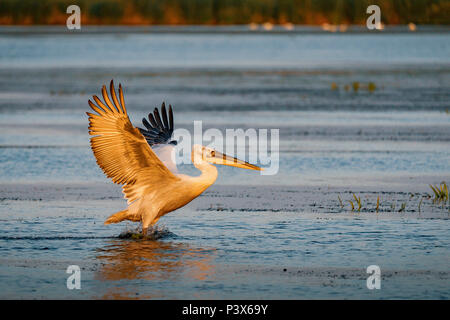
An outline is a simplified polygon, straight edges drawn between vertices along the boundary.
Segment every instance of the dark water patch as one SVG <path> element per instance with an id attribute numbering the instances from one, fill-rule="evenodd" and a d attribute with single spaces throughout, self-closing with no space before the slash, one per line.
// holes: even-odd
<path id="1" fill-rule="evenodd" d="M 146 235 L 143 235 L 141 226 L 136 228 L 123 231 L 118 237 L 120 239 L 144 240 L 157 240 L 165 238 L 175 238 L 178 236 L 171 232 L 167 227 L 163 226 L 157 226 L 149 227 Z"/>

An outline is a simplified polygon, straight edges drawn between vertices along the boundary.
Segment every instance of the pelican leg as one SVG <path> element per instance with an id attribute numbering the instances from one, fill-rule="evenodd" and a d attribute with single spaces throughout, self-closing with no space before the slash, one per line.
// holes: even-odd
<path id="1" fill-rule="evenodd" d="M 145 215 L 142 219 L 142 228 L 143 236 L 145 236 L 147 235 L 147 231 L 149 226 L 152 225 L 151 216 L 149 215 Z"/>
<path id="2" fill-rule="evenodd" d="M 159 218 L 160 217 L 156 218 L 155 218 L 150 225 L 151 226 L 153 227 L 158 222 Z M 144 227 L 144 224 L 143 227 L 143 235 L 146 236 L 147 234 L 148 227 Z"/>

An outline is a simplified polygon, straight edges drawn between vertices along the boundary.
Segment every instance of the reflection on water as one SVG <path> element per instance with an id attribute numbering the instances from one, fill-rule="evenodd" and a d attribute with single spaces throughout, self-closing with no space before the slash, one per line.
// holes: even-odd
<path id="1" fill-rule="evenodd" d="M 147 280 L 176 280 L 180 278 L 186 278 L 194 280 L 205 280 L 211 275 L 214 269 L 213 264 L 215 249 L 211 248 L 207 249 L 193 247 L 187 244 L 163 241 L 143 240 L 112 240 L 103 248 L 96 250 L 99 254 L 95 257 L 100 260 L 101 266 L 97 275 L 96 279 L 105 281 L 142 279 Z"/>

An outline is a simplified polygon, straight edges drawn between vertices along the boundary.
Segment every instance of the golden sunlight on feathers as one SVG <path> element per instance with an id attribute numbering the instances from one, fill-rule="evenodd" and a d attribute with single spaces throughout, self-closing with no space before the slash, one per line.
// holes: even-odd
<path id="1" fill-rule="evenodd" d="M 109 178 L 115 183 L 123 185 L 122 189 L 129 207 L 112 215 L 106 220 L 104 224 L 117 223 L 124 220 L 141 221 L 144 235 L 150 225 L 156 224 L 160 217 L 185 205 L 197 197 L 216 181 L 217 175 L 217 168 L 209 163 L 233 166 L 249 169 L 260 170 L 260 168 L 243 161 L 222 154 L 206 147 L 194 145 L 192 151 L 195 167 L 201 171 L 201 175 L 196 177 L 171 172 L 155 153 L 150 145 L 163 145 L 171 147 L 177 142 L 170 141 L 173 130 L 172 107 L 169 107 L 169 121 L 167 117 L 165 105 L 161 106 L 162 122 L 159 111 L 155 109 L 154 114 L 149 117 L 151 124 L 144 119 L 147 130 L 134 127 L 130 122 L 125 105 L 122 87 L 119 84 L 119 99 L 116 94 L 112 80 L 110 86 L 111 100 L 104 85 L 102 89 L 103 101 L 94 94 L 93 98 L 95 103 L 89 100 L 89 105 L 96 114 L 88 112 L 89 120 L 89 132 L 91 136 L 91 147 L 98 164 L 105 174 Z M 202 157 L 206 151 L 207 157 Z"/>
<path id="2" fill-rule="evenodd" d="M 117 99 L 114 88 L 113 81 L 111 81 L 110 89 L 115 105 L 111 102 L 106 91 L 106 87 L 103 86 L 102 93 L 107 106 L 103 104 L 97 96 L 93 96 L 99 107 L 96 107 L 89 99 L 89 106 L 100 115 L 88 113 L 90 126 L 89 127 L 89 133 L 93 136 L 91 139 L 91 147 L 99 165 L 107 177 L 111 178 L 114 183 L 123 184 L 127 184 L 123 189 L 126 198 L 130 204 L 143 194 L 139 191 L 144 186 L 150 185 L 157 186 L 162 183 L 178 179 L 163 164 L 151 149 L 142 135 L 137 128 L 132 125 L 127 115 L 121 86 L 119 84 L 120 105 Z"/>

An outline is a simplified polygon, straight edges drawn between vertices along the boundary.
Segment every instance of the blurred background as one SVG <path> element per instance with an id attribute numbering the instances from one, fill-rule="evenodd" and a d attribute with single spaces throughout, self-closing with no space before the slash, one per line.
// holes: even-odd
<path id="1" fill-rule="evenodd" d="M 92 1 L 84 0 L 44 0 L 40 1 L 26 0 L 1 0 L 0 5 L 0 24 L 64 24 L 67 18 L 66 9 L 71 4 L 79 5 L 82 10 L 82 24 L 109 24 L 144 25 L 148 24 L 181 25 L 193 24 L 198 25 L 220 25 L 261 23 L 284 24 L 291 23 L 296 24 L 319 25 L 324 23 L 333 24 L 365 24 L 366 18 L 366 8 L 370 5 L 378 5 L 382 12 L 382 22 L 386 24 L 449 24 L 450 10 L 450 2 L 446 0 L 166 0 L 96 0 Z"/>

